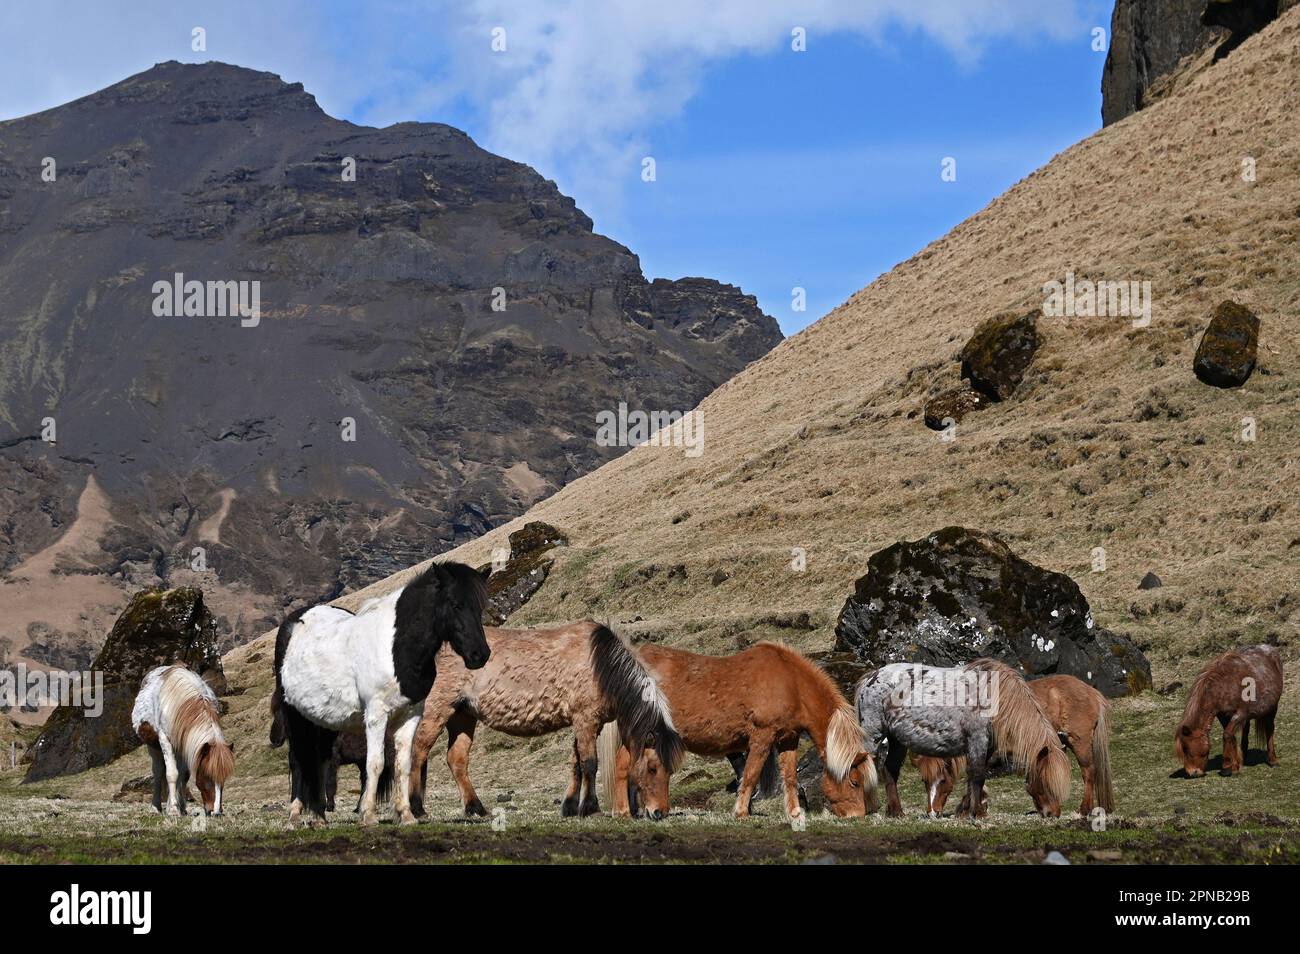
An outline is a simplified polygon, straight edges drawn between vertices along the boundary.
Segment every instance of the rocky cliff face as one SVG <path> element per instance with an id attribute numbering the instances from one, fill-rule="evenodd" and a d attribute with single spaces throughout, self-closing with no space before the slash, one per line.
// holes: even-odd
<path id="1" fill-rule="evenodd" d="M 21 650 L 23 629 L 35 620 L 55 631 L 76 630 L 122 606 L 126 587 L 199 582 L 230 632 L 259 633 L 290 600 L 326 597 L 400 569 L 499 524 L 623 450 L 595 445 L 595 414 L 617 406 L 685 410 L 781 339 L 776 323 L 739 289 L 702 278 L 647 282 L 630 250 L 593 232 L 591 220 L 532 168 L 489 154 L 456 129 L 431 123 L 364 128 L 327 117 L 300 84 L 228 65 L 166 63 L 74 103 L 0 125 L 0 578 L 7 637 Z M 257 282 L 259 318 L 218 312 L 228 286 L 203 285 L 200 315 L 165 315 L 176 279 L 213 283 Z"/>
<path id="2" fill-rule="evenodd" d="M 1179 80 L 1225 57 L 1236 46 L 1300 0 L 1117 0 L 1112 16 L 1111 41 L 1102 79 L 1103 125 L 1110 125 L 1175 89 Z"/>

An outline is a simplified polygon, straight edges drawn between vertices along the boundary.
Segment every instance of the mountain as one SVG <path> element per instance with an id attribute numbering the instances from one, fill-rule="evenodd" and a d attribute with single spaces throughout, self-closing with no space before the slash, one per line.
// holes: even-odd
<path id="1" fill-rule="evenodd" d="M 685 410 L 781 339 L 778 325 L 737 288 L 702 278 L 646 281 L 633 252 L 600 234 L 573 201 L 529 167 L 488 153 L 455 128 L 419 122 L 370 129 L 328 117 L 300 84 L 230 65 L 165 63 L 73 103 L 0 124 L 0 609 L 10 652 L 29 646 L 50 665 L 88 655 L 134 588 L 160 583 L 202 585 L 229 641 L 262 631 L 290 602 L 334 596 L 477 536 L 626 449 L 596 445 L 596 415 L 625 402 L 630 408 Z M 246 315 L 222 297 L 243 290 Z"/>
<path id="2" fill-rule="evenodd" d="M 1156 688 L 1188 678 L 1207 657 L 1240 642 L 1295 644 L 1300 636 L 1300 376 L 1300 10 L 1293 9 L 1163 101 L 1072 146 L 971 217 L 724 384 L 700 404 L 707 439 L 699 457 L 671 447 L 642 446 L 563 488 L 515 520 L 447 554 L 478 564 L 527 521 L 545 521 L 568 536 L 545 583 L 510 622 L 512 626 L 593 616 L 635 636 L 713 652 L 731 651 L 762 638 L 780 638 L 811 651 L 831 648 L 836 617 L 873 553 L 953 525 L 998 534 L 1018 556 L 1077 582 L 1098 625 L 1131 636 L 1151 660 Z M 959 384 L 963 346 L 987 318 L 1036 311 L 1040 344 L 1013 395 L 963 418 L 949 441 L 922 422 L 926 400 Z M 1260 318 L 1257 364 L 1241 388 L 1217 388 L 1197 378 L 1194 357 L 1211 317 L 1223 300 L 1236 300 Z M 1151 282 L 1151 321 L 1143 328 L 1130 317 L 1050 317 L 1042 313 L 1050 283 L 1075 280 Z M 348 597 L 347 606 L 401 584 L 401 575 Z M 1161 588 L 1138 589 L 1148 571 L 1161 578 Z M 1243 157 L 1253 158 L 1254 179 L 1243 178 Z"/>

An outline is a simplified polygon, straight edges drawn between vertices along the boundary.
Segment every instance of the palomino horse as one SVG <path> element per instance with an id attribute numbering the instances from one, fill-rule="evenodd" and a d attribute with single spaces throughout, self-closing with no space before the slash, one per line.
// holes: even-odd
<path id="1" fill-rule="evenodd" d="M 796 651 L 778 644 L 763 642 L 731 656 L 713 657 L 651 643 L 641 647 L 641 655 L 656 676 L 671 705 L 675 722 L 688 752 L 710 757 L 723 757 L 738 752 L 747 752 L 734 810 L 736 817 L 748 817 L 751 798 L 774 751 L 783 784 L 787 816 L 795 820 L 804 814 L 798 799 L 797 749 L 802 732 L 810 736 L 824 764 L 823 787 L 831 811 L 840 816 L 863 816 L 876 783 L 874 764 L 849 704 L 824 672 Z M 652 791 L 656 803 L 667 803 L 668 774 L 649 752 L 638 758 L 635 752 L 619 751 L 606 781 L 618 815 L 630 813 L 627 779 L 631 779 L 638 791 Z M 605 738 L 603 748 L 613 749 L 612 740 Z"/>
<path id="2" fill-rule="evenodd" d="M 1061 803 L 1068 795 L 1071 772 L 1062 746 L 1040 703 L 1019 674 L 1005 664 L 989 659 L 978 659 L 952 670 L 907 663 L 890 664 L 860 680 L 856 693 L 857 714 L 873 753 L 884 739 L 888 741 L 885 774 L 889 816 L 903 815 L 896 784 L 909 748 L 923 755 L 946 758 L 965 757 L 968 771 L 968 800 L 964 812 L 979 817 L 987 812 L 983 789 L 990 757 L 998 753 L 1027 777 L 1027 787 L 1042 815 L 1059 816 Z"/>
<path id="3" fill-rule="evenodd" d="M 233 746 L 225 741 L 220 727 L 218 701 L 211 688 L 198 676 L 183 666 L 159 666 L 146 675 L 132 711 L 132 726 L 147 747 L 152 761 L 154 810 L 162 810 L 162 783 L 165 775 L 168 789 L 166 814 L 175 816 L 185 813 L 185 791 L 192 768 L 206 814 L 222 814 L 223 787 L 234 769 Z"/>
<path id="4" fill-rule="evenodd" d="M 1223 727 L 1223 758 L 1221 774 L 1233 775 L 1242 769 L 1249 742 L 1249 723 L 1253 718 L 1266 738 L 1266 759 L 1270 766 L 1278 764 L 1275 748 L 1275 720 L 1283 685 L 1283 668 L 1281 659 L 1275 647 L 1263 644 L 1226 652 L 1202 670 L 1191 689 L 1181 723 L 1175 733 L 1175 749 L 1188 777 L 1204 776 L 1211 745 L 1210 728 L 1216 716 Z M 1241 749 L 1237 749 L 1236 734 L 1241 731 Z"/>
<path id="5" fill-rule="evenodd" d="M 617 720 L 625 742 L 639 753 L 643 747 L 654 751 L 663 764 L 675 768 L 683 755 L 668 702 L 635 650 L 608 628 L 589 620 L 549 629 L 486 629 L 493 658 L 475 674 L 445 655 L 439 661 L 444 670 L 428 699 L 414 741 L 414 760 L 410 776 L 416 814 L 423 814 L 425 768 L 429 752 L 445 727 L 448 735 L 447 761 L 457 783 L 465 815 L 486 815 L 469 777 L 468 762 L 477 721 L 514 736 L 537 736 L 573 726 L 575 736 L 572 775 L 561 810 L 562 816 L 587 815 L 600 811 L 595 789 L 597 766 L 597 738 L 603 725 Z"/>
<path id="6" fill-rule="evenodd" d="M 1063 674 L 1044 677 L 1028 683 L 1065 747 L 1073 753 L 1080 767 L 1084 789 L 1079 813 L 1087 817 L 1097 805 L 1109 814 L 1116 808 L 1109 761 L 1109 702 L 1100 692 L 1075 677 Z M 941 813 L 946 799 L 964 770 L 964 759 L 939 759 L 912 755 L 926 785 L 931 816 Z M 968 811 L 968 803 L 964 799 L 960 812 Z"/>
<path id="7" fill-rule="evenodd" d="M 275 658 L 276 688 L 290 749 L 291 773 L 298 785 L 289 814 L 293 824 L 303 806 L 323 821 L 325 809 L 325 775 L 339 732 L 363 725 L 366 733 L 366 778 L 362 801 L 361 824 L 375 825 L 378 782 L 384 767 L 384 739 L 392 723 L 398 785 L 393 802 L 399 822 L 413 824 L 408 792 L 412 740 L 435 676 L 438 651 L 447 642 L 472 670 L 488 662 L 489 651 L 480 619 L 485 598 L 484 577 L 470 567 L 458 563 L 434 564 L 407 584 L 385 597 L 367 602 L 357 614 L 324 605 L 293 613 L 278 629 Z"/>

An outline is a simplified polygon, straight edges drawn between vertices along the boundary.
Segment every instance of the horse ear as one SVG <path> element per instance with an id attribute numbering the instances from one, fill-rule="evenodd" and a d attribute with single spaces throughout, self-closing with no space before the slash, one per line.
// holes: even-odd
<path id="1" fill-rule="evenodd" d="M 493 569 L 491 564 L 487 564 L 477 570 L 484 581 L 488 580 L 492 576 Z"/>
<path id="2" fill-rule="evenodd" d="M 860 766 L 868 757 L 868 752 L 862 751 L 857 754 L 852 763 L 851 768 Z"/>
<path id="3" fill-rule="evenodd" d="M 652 749 L 655 747 L 657 739 L 654 733 L 649 733 L 645 736 L 644 745 L 647 749 Z"/>

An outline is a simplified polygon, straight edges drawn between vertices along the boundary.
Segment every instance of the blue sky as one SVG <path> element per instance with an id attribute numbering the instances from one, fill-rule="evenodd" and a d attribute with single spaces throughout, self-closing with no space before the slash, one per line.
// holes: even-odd
<path id="1" fill-rule="evenodd" d="M 1096 0 L 715 0 L 706 6 L 692 0 L 533 0 L 371 0 L 226 0 L 223 4 L 144 0 L 125 5 L 76 0 L 63 4 L 7 5 L 0 20 L 0 118 L 22 115 L 83 95 L 161 61 L 215 59 L 272 71 L 308 87 L 330 114 L 374 126 L 412 118 L 460 126 L 487 148 L 537 167 L 595 219 L 596 228 L 637 252 L 648 277 L 707 276 L 740 285 L 793 334 L 1100 125 L 1100 76 L 1105 53 L 1093 50 L 1093 28 L 1109 28 L 1110 3 Z M 207 30 L 207 51 L 190 50 L 194 25 Z M 793 287 L 806 288 L 807 311 L 791 310 Z M 791 50 L 791 28 L 806 29 L 806 51 Z M 940 163 L 955 157 L 957 181 L 941 181 Z M 655 158 L 656 181 L 641 181 L 643 157 Z M 490 47 L 495 29 L 504 30 L 505 50 Z"/>

